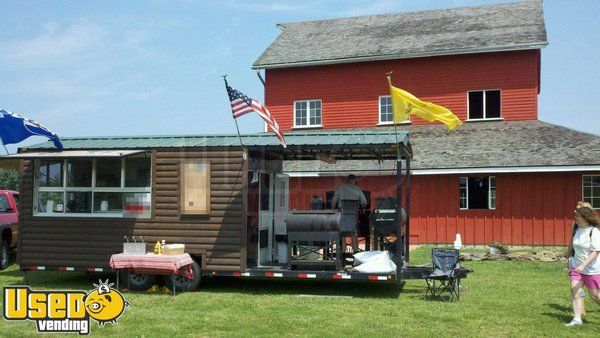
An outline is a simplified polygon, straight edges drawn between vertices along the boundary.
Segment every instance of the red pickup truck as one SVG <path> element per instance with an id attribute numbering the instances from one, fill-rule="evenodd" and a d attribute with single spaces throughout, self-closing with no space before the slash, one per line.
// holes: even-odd
<path id="1" fill-rule="evenodd" d="M 19 220 L 18 203 L 19 194 L 17 191 L 5 190 L 0 190 L 0 250 L 0 270 L 6 269 L 9 264 L 9 250 L 16 247 L 18 230 L 18 218 Z"/>

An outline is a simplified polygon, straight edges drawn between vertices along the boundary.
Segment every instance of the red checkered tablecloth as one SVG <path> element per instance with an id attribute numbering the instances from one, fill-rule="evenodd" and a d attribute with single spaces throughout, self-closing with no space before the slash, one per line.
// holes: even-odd
<path id="1" fill-rule="evenodd" d="M 121 253 L 112 255 L 110 259 L 110 264 L 111 268 L 116 269 L 145 270 L 151 271 L 170 272 L 174 274 L 178 274 L 181 268 L 185 268 L 186 278 L 193 262 L 193 261 L 190 255 L 186 253 L 178 255 L 158 255 L 151 253 L 143 255 L 126 255 Z"/>

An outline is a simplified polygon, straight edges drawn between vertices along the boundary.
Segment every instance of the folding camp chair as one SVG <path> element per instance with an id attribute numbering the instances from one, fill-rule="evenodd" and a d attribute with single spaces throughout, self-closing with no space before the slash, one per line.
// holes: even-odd
<path id="1" fill-rule="evenodd" d="M 457 272 L 460 268 L 459 261 L 459 251 L 455 249 L 444 249 L 434 248 L 432 250 L 433 272 L 426 276 L 427 289 L 425 294 L 425 298 L 441 298 L 444 302 L 448 301 L 443 297 L 447 295 L 449 301 L 456 300 L 460 300 L 460 294 L 459 290 L 460 284 L 460 279 Z"/>

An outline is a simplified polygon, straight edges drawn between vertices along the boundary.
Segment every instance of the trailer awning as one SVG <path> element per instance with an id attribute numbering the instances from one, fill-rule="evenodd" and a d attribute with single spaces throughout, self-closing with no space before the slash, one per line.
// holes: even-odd
<path id="1" fill-rule="evenodd" d="M 6 161 L 20 159 L 52 158 L 114 158 L 125 157 L 146 152 L 148 150 L 66 150 L 62 151 L 31 152 L 11 154 L 0 157 L 0 160 Z"/>
<path id="2" fill-rule="evenodd" d="M 84 151 L 88 149 L 95 151 L 123 152 L 127 149 L 137 151 L 144 149 L 148 150 L 158 148 L 216 148 L 225 147 L 240 148 L 242 143 L 249 151 L 268 152 L 275 158 L 282 158 L 288 160 L 303 160 L 316 159 L 332 161 L 346 159 L 396 159 L 398 151 L 403 158 L 411 158 L 412 154 L 408 131 L 402 130 L 323 130 L 307 131 L 299 130 L 285 133 L 287 148 L 283 148 L 272 132 L 254 134 L 236 135 L 208 135 L 156 136 L 129 136 L 74 138 L 61 138 L 66 153 L 72 151 Z M 56 151 L 52 142 L 45 142 L 22 149 L 28 154 L 47 151 L 53 154 L 64 153 Z M 55 155 L 44 155 L 38 157 L 64 157 Z M 27 158 L 27 154 L 20 157 Z M 86 155 L 92 157 L 97 155 Z"/>

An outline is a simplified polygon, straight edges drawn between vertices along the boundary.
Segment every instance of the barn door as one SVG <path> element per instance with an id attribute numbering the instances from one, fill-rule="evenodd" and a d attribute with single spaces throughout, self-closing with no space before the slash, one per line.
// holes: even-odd
<path id="1" fill-rule="evenodd" d="M 287 235 L 285 222 L 289 208 L 289 176 L 284 174 L 276 174 L 274 182 L 274 222 L 276 250 L 274 260 L 276 260 L 280 263 L 287 263 L 287 243 L 284 236 Z"/>
<path id="2" fill-rule="evenodd" d="M 272 263 L 273 241 L 273 233 L 274 199 L 273 188 L 274 184 L 273 179 L 273 174 L 265 171 L 259 171 L 259 197 L 259 227 L 258 236 L 259 258 L 259 266 L 265 265 L 269 265 Z"/>

